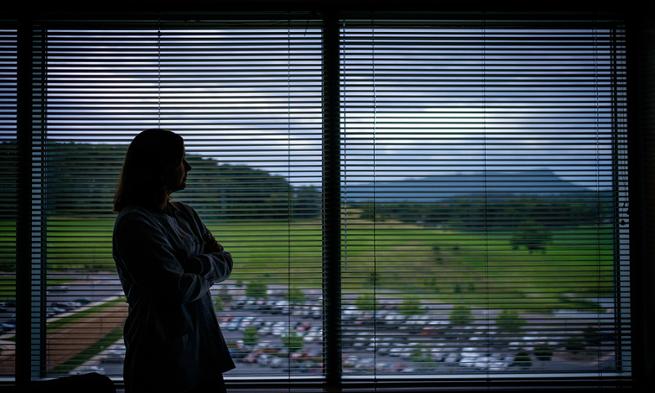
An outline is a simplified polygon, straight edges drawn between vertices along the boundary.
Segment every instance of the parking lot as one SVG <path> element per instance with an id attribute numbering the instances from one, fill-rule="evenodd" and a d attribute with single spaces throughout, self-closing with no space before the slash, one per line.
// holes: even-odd
<path id="1" fill-rule="evenodd" d="M 412 316 L 400 313 L 396 304 L 390 303 L 384 304 L 374 313 L 360 310 L 345 296 L 342 315 L 343 373 L 352 375 L 376 373 L 397 374 L 442 374 L 522 372 L 560 372 L 589 369 L 594 371 L 613 368 L 614 356 L 606 351 L 592 359 L 571 359 L 564 347 L 565 338 L 539 331 L 539 326 L 534 326 L 508 341 L 497 334 L 492 319 L 483 312 L 474 312 L 475 320 L 471 325 L 454 329 L 449 322 L 450 305 L 436 305 L 425 314 Z M 267 299 L 246 298 L 243 288 L 231 286 L 226 289 L 232 301 L 224 303 L 224 309 L 218 313 L 219 321 L 237 367 L 228 374 L 234 376 L 259 375 L 320 375 L 322 368 L 323 332 L 321 306 L 322 299 L 319 291 L 306 291 L 304 302 L 290 304 L 283 289 L 269 288 Z M 109 352 L 98 355 L 95 366 L 103 368 L 104 372 L 121 374 L 120 356 L 125 352 L 119 341 Z M 548 361 L 538 357 L 534 349 L 540 345 L 548 345 L 554 351 Z M 298 335 L 301 347 L 286 348 L 282 338 L 290 333 Z M 248 346 L 245 330 L 256 331 L 256 343 Z M 213 296 L 220 296 L 217 290 Z"/>
<path id="2" fill-rule="evenodd" d="M 547 331 L 548 316 L 543 316 L 544 325 L 540 327 L 538 316 L 530 316 L 532 324 L 508 341 L 497 334 L 492 315 L 482 310 L 473 311 L 473 321 L 469 326 L 454 328 L 450 325 L 449 316 L 452 306 L 447 304 L 429 304 L 422 315 L 406 315 L 400 312 L 398 302 L 382 301 L 375 313 L 358 309 L 353 295 L 345 294 L 342 304 L 343 373 L 352 375 L 378 373 L 450 374 L 500 372 L 530 372 L 580 370 L 611 370 L 614 366 L 614 355 L 611 350 L 612 340 L 598 344 L 595 358 L 571 357 L 564 346 L 567 337 L 554 335 Z M 217 312 L 219 322 L 237 365 L 230 375 L 277 375 L 296 374 L 319 375 L 322 371 L 323 332 L 321 291 L 317 289 L 305 289 L 303 302 L 289 302 L 285 287 L 268 286 L 266 299 L 256 299 L 245 296 L 245 287 L 230 282 L 212 289 L 213 297 L 225 297 L 222 311 Z M 103 277 L 104 292 L 99 293 L 97 285 L 93 296 L 82 296 L 83 291 L 75 290 L 75 295 L 49 288 L 52 295 L 47 306 L 48 317 L 55 318 L 85 308 L 89 300 L 97 301 L 100 295 L 120 293 L 120 287 L 108 285 L 107 277 Z M 97 371 L 112 375 L 121 375 L 125 348 L 121 338 L 72 372 Z M 15 303 L 4 302 L 1 310 L 4 333 L 10 333 L 15 326 Z M 549 360 L 542 360 L 534 350 L 540 345 L 547 345 L 553 350 Z M 288 348 L 282 339 L 290 333 L 298 336 L 293 348 Z M 247 334 L 256 343 L 248 343 Z"/>

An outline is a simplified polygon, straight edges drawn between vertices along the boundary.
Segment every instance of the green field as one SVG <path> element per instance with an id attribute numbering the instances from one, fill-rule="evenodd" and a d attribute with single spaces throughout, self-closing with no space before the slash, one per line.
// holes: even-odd
<path id="1" fill-rule="evenodd" d="M 544 251 L 529 252 L 526 248 L 514 249 L 510 243 L 511 233 L 496 232 L 487 235 L 483 232 L 468 232 L 445 228 L 424 227 L 392 222 L 374 223 L 355 219 L 343 220 L 342 235 L 342 290 L 344 294 L 372 291 L 374 282 L 380 297 L 413 297 L 437 302 L 464 303 L 495 308 L 517 308 L 525 310 L 550 310 L 560 308 L 590 309 L 596 306 L 584 298 L 612 296 L 614 278 L 612 229 L 609 225 L 552 230 L 552 238 Z M 319 288 L 321 284 L 321 223 L 314 220 L 293 222 L 243 222 L 207 224 L 216 237 L 232 253 L 235 263 L 231 279 L 245 283 L 255 280 L 307 288 Z M 48 225 L 48 265 L 50 271 L 89 269 L 103 271 L 115 271 L 111 255 L 111 235 L 114 219 L 51 219 Z M 2 284 L 4 294 L 10 292 L 11 282 L 5 279 Z"/>

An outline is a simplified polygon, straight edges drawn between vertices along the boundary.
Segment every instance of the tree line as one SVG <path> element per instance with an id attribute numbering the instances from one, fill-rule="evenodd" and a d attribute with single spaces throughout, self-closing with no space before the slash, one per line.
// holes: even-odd
<path id="1" fill-rule="evenodd" d="M 427 202 L 423 203 L 402 201 L 381 203 L 363 202 L 351 203 L 352 207 L 360 210 L 362 219 L 392 220 L 429 226 L 446 226 L 452 228 L 472 231 L 492 228 L 499 230 L 505 229 L 512 230 L 518 227 L 541 227 L 546 229 L 559 227 L 603 224 L 609 222 L 613 215 L 613 204 L 611 192 L 580 191 L 580 192 L 551 195 L 519 195 L 513 194 L 488 196 L 480 195 L 471 195 L 454 197 L 437 202 Z"/>
<path id="2" fill-rule="evenodd" d="M 246 165 L 220 164 L 215 159 L 187 153 L 186 158 L 192 167 L 186 189 L 173 195 L 174 199 L 188 201 L 199 211 L 208 211 L 219 220 L 286 219 L 318 218 L 321 211 L 321 191 L 315 186 L 292 186 L 285 177 Z M 85 217 L 94 218 L 112 214 L 112 201 L 128 145 L 112 144 L 98 144 L 49 141 L 45 149 L 45 171 L 42 175 L 46 214 L 50 216 Z M 16 215 L 17 165 L 16 142 L 0 143 L 0 159 L 3 170 L 0 175 L 0 218 L 14 219 Z"/>

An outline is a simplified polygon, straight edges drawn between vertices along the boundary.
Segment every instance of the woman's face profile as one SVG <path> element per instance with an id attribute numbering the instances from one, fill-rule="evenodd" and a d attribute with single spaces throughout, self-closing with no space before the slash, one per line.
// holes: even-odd
<path id="1" fill-rule="evenodd" d="M 179 165 L 173 167 L 171 171 L 167 175 L 167 185 L 170 193 L 177 191 L 182 190 L 186 187 L 186 183 L 187 175 L 191 168 L 190 164 L 188 162 L 184 156 L 183 157 Z"/>

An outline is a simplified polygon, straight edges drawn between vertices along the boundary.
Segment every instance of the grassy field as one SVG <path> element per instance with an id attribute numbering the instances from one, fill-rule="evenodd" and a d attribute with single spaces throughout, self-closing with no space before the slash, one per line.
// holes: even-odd
<path id="1" fill-rule="evenodd" d="M 342 290 L 344 294 L 371 291 L 375 282 L 379 296 L 398 296 L 386 294 L 385 290 L 400 291 L 402 296 L 451 303 L 465 303 L 496 308 L 517 308 L 527 310 L 548 310 L 560 308 L 588 309 L 595 306 L 584 298 L 612 296 L 614 278 L 612 234 L 610 226 L 559 229 L 552 232 L 552 239 L 544 251 L 529 252 L 526 248 L 514 249 L 510 243 L 511 233 L 494 232 L 488 235 L 482 232 L 468 232 L 445 228 L 434 228 L 390 222 L 374 223 L 356 219 L 343 220 L 342 237 Z M 307 288 L 319 288 L 321 284 L 321 227 L 319 221 L 301 221 L 293 223 L 265 222 L 207 223 L 208 227 L 232 254 L 235 262 L 232 279 L 239 281 L 263 280 L 272 284 L 289 284 Z M 111 236 L 114 219 L 97 219 L 91 220 L 50 218 L 48 229 L 48 265 L 50 270 L 87 269 L 114 271 L 114 263 L 111 256 Z M 12 284 L 5 279 L 0 284 L 5 294 Z"/>

